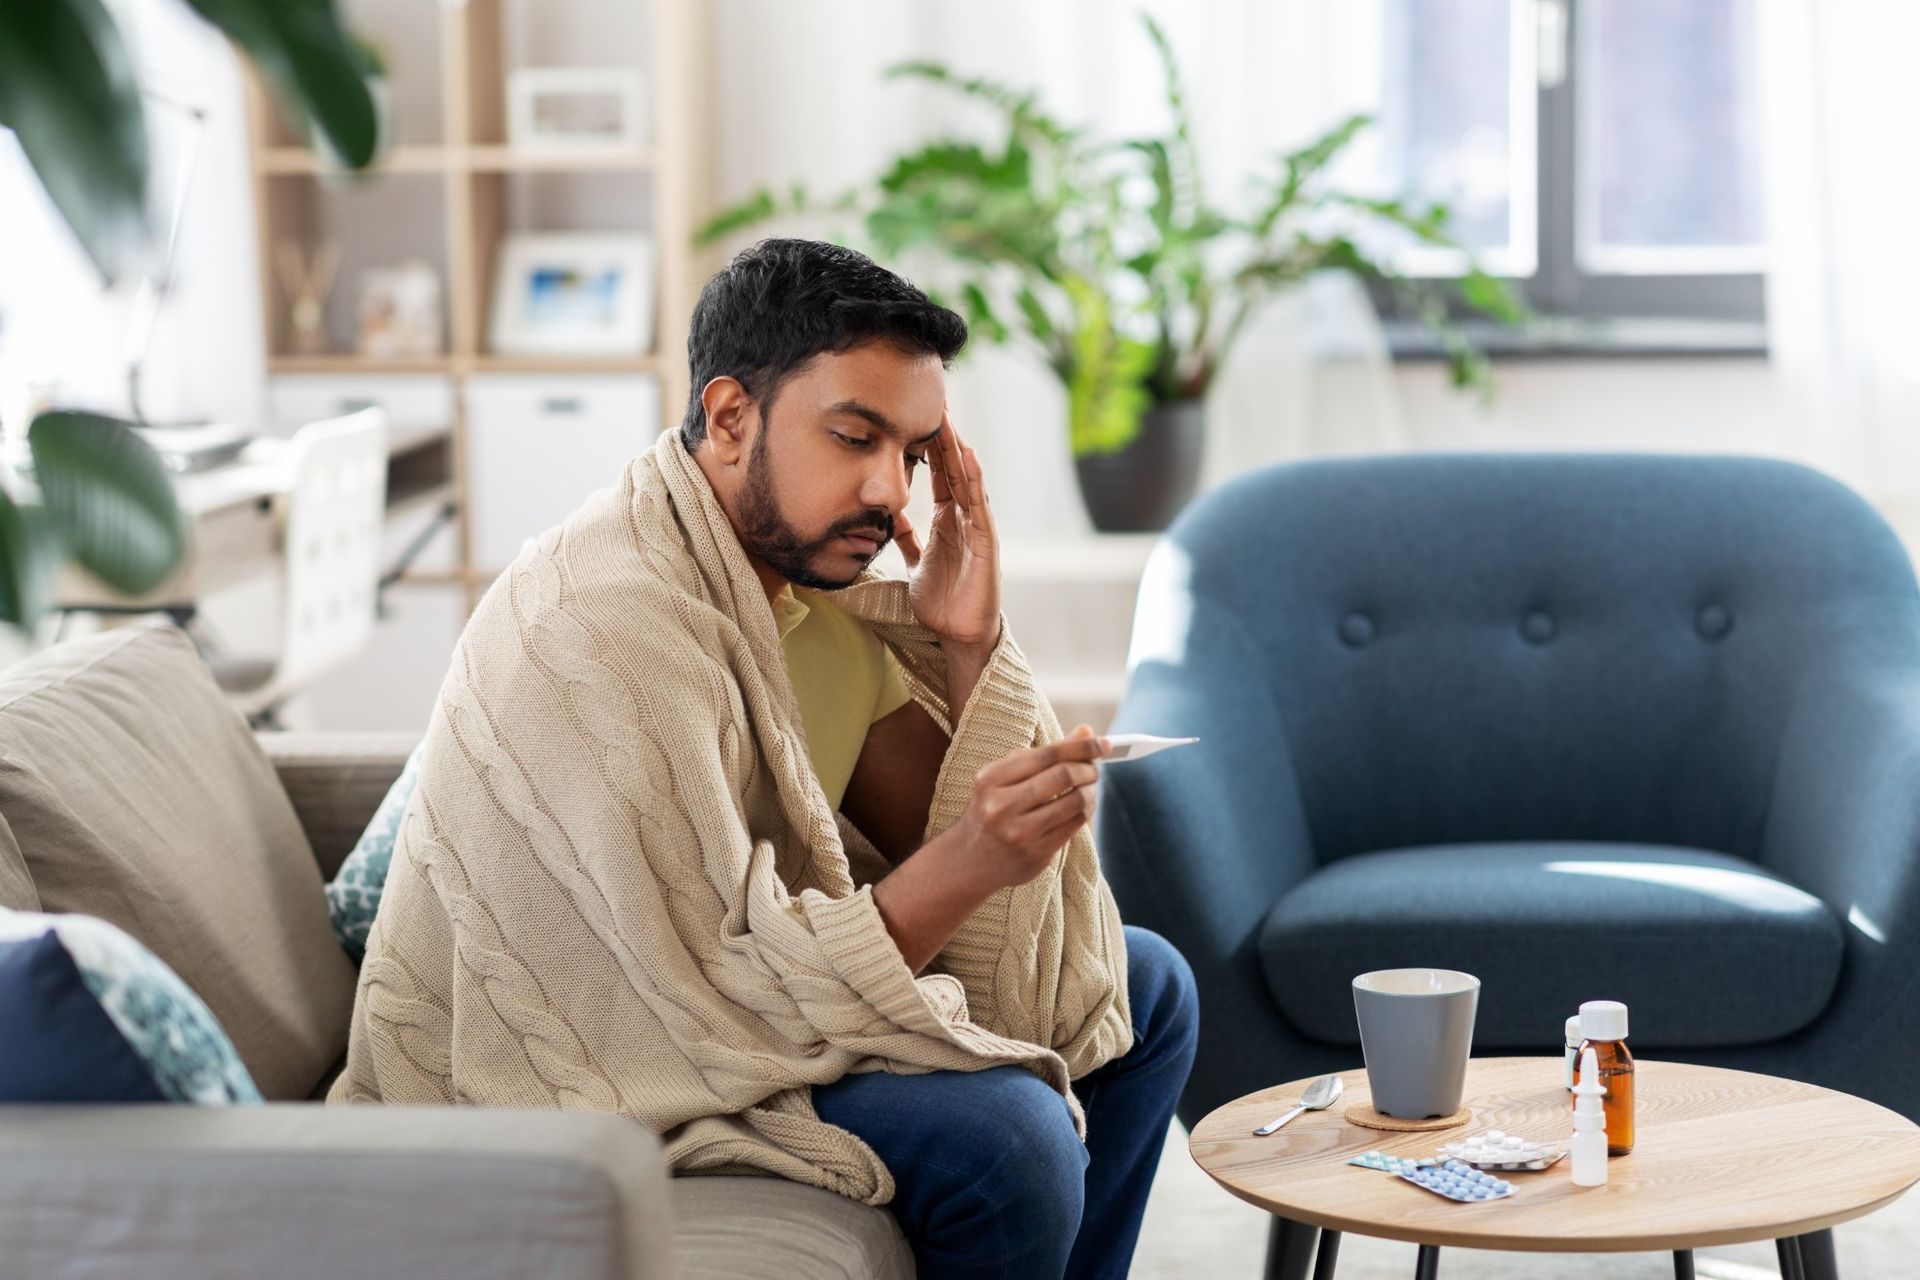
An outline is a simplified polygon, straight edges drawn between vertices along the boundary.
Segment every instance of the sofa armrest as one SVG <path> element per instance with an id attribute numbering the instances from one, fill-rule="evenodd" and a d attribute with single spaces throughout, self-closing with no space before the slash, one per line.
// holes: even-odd
<path id="1" fill-rule="evenodd" d="M 1182 952 L 1194 971 L 1201 1003 L 1199 1056 L 1178 1110 L 1189 1127 L 1218 1104 L 1289 1075 L 1285 1024 L 1257 953 L 1261 928 L 1280 898 L 1318 866 L 1279 711 L 1264 678 L 1268 660 L 1236 617 L 1204 603 L 1158 600 L 1143 586 L 1132 673 L 1113 730 L 1200 737 L 1198 744 L 1103 768 L 1096 820 L 1100 861 L 1125 921 L 1160 932 Z M 1155 647 L 1154 630 L 1170 624 L 1166 614 L 1148 621 L 1149 608 L 1174 614 L 1165 648 Z"/>
<path id="2" fill-rule="evenodd" d="M 324 876 L 330 879 L 352 848 L 419 741 L 418 735 L 402 732 L 295 732 L 259 733 L 256 738 L 274 766 L 298 816 Z"/>
<path id="3" fill-rule="evenodd" d="M 1264 658 L 1237 617 L 1197 604 L 1177 655 L 1136 651 L 1125 697 L 1114 719 L 1113 731 L 1199 737 L 1197 745 L 1160 753 L 1143 761 L 1103 767 L 1097 822 L 1102 865 L 1129 923 L 1143 924 L 1176 940 L 1196 964 L 1211 950 L 1222 960 L 1249 947 L 1278 898 L 1317 867 L 1279 710 L 1263 680 Z"/>
<path id="4" fill-rule="evenodd" d="M 273 1276 L 278 1280 L 333 1280 L 354 1275 L 457 1276 L 464 1280 L 629 1280 L 669 1276 L 671 1249 L 667 1171 L 657 1136 L 633 1121 L 604 1113 L 459 1107 L 324 1107 L 315 1103 L 230 1108 L 129 1105 L 8 1106 L 0 1109 L 0 1267 L 11 1280 L 47 1280 L 114 1275 L 156 1280 Z"/>
<path id="5" fill-rule="evenodd" d="M 1775 770 L 1761 852 L 1763 864 L 1821 899 L 1843 923 L 1846 951 L 1839 985 L 1819 1028 L 1849 1044 L 1865 1044 L 1893 1036 L 1920 1050 L 1920 681 L 1913 674 L 1869 666 L 1812 678 L 1798 691 Z M 1890 1050 L 1867 1056 L 1884 1060 L 1884 1071 L 1905 1075 L 1910 1057 Z M 1912 1086 L 1888 1079 L 1901 1092 L 1866 1096 L 1906 1096 Z"/>

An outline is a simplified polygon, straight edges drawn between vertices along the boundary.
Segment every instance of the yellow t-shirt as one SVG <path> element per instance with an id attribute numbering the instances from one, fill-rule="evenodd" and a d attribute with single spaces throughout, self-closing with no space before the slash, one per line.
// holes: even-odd
<path id="1" fill-rule="evenodd" d="M 863 624 L 832 604 L 823 593 L 788 586 L 772 601 L 791 681 L 795 689 L 811 761 L 832 806 L 838 809 L 871 725 L 906 704 L 911 698 L 894 654 Z"/>

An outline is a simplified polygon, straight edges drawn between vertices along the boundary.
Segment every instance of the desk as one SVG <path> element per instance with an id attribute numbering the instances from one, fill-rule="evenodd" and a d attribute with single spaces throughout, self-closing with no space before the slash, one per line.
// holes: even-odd
<path id="1" fill-rule="evenodd" d="M 291 485 L 286 437 L 263 437 L 251 442 L 235 462 L 175 478 L 175 495 L 188 524 L 187 546 L 179 567 L 155 589 L 134 598 L 118 593 L 77 565 L 63 565 L 55 579 L 52 605 L 56 611 L 125 613 L 163 611 L 190 617 L 196 602 L 214 591 L 279 570 L 286 497 Z M 426 505 L 451 504 L 454 500 L 449 427 L 400 427 L 390 429 L 387 504 L 389 521 Z"/>

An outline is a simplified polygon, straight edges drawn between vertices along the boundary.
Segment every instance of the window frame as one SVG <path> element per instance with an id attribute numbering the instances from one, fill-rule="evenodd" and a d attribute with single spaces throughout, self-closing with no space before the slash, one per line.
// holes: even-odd
<path id="1" fill-rule="evenodd" d="M 1607 335 L 1619 326 L 1644 333 L 1648 327 L 1635 322 L 1681 322 L 1695 327 L 1692 336 L 1671 345 L 1677 353 L 1723 350 L 1736 355 L 1765 352 L 1764 270 L 1608 272 L 1590 270 L 1581 263 L 1579 162 L 1583 142 L 1582 49 L 1592 30 L 1582 13 L 1597 0 L 1532 0 L 1515 6 L 1517 33 L 1512 69 L 1516 97 L 1529 74 L 1534 78 L 1533 274 L 1507 279 L 1542 322 L 1533 336 L 1468 323 L 1469 335 L 1498 351 L 1604 349 L 1618 344 Z M 1384 286 L 1373 289 L 1397 352 L 1415 355 L 1435 354 L 1439 348 L 1421 336 Z M 1542 39 L 1541 27 L 1558 25 L 1561 45 L 1557 78 L 1542 73 L 1540 56 L 1519 57 L 1521 38 Z M 1435 279 L 1457 273 L 1457 254 L 1423 254 L 1404 264 L 1410 275 Z M 1637 354 L 1664 349 L 1664 339 L 1636 336 L 1625 341 Z M 1526 145 L 1525 129 L 1515 131 L 1517 145 Z M 1542 15 L 1557 6 L 1557 21 Z M 1456 317 L 1473 320 L 1453 304 Z"/>

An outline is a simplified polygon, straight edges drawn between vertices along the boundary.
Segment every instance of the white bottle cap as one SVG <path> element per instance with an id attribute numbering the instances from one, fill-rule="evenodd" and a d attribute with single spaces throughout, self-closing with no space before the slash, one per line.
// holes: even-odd
<path id="1" fill-rule="evenodd" d="M 1585 1039 L 1592 1041 L 1611 1041 L 1624 1040 L 1628 1034 L 1628 1010 L 1626 1005 L 1618 1001 L 1602 1000 L 1583 1003 L 1580 1007 L 1579 1019 L 1580 1029 Z"/>
<path id="2" fill-rule="evenodd" d="M 1582 1039 L 1581 1028 L 1581 1019 L 1577 1016 L 1566 1018 L 1564 1026 L 1564 1037 L 1566 1045 L 1570 1047 L 1577 1047 Z"/>

